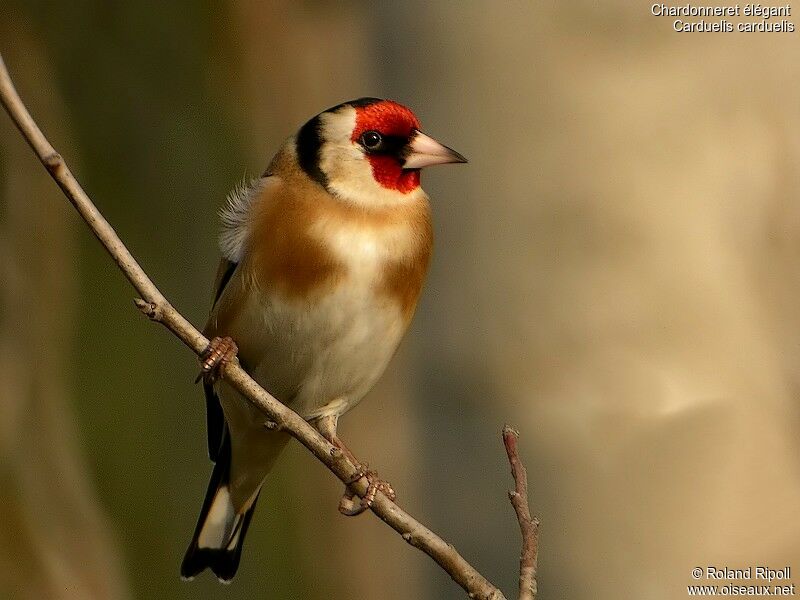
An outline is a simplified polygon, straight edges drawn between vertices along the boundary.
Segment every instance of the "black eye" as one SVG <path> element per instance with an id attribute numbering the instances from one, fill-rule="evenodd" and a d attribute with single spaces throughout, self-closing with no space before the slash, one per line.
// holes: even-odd
<path id="1" fill-rule="evenodd" d="M 363 146 L 367 149 L 373 150 L 379 147 L 382 143 L 383 139 L 380 133 L 376 131 L 371 131 L 364 132 L 361 136 L 360 141 Z"/>

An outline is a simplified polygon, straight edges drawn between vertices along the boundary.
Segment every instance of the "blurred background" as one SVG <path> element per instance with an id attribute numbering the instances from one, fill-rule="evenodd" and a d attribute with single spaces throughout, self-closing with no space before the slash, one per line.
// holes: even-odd
<path id="1" fill-rule="evenodd" d="M 198 326 L 206 319 L 216 265 L 217 209 L 237 180 L 261 173 L 279 144 L 310 116 L 344 100 L 367 95 L 393 98 L 414 108 L 428 132 L 470 157 L 469 166 L 427 171 L 423 183 L 433 199 L 437 242 L 432 271 L 412 329 L 378 388 L 340 424 L 344 440 L 396 487 L 401 505 L 451 542 L 490 579 L 515 598 L 519 534 L 505 491 L 511 483 L 499 432 L 506 421 L 520 428 L 534 511 L 541 517 L 540 599 L 682 599 L 693 566 L 800 568 L 800 268 L 800 47 L 796 33 L 732 34 L 675 33 L 668 18 L 651 17 L 649 4 L 625 2 L 329 2 L 321 1 L 129 2 L 4 0 L 0 6 L 0 50 L 35 118 L 167 298 Z M 462 598 L 465 594 L 436 566 L 371 515 L 352 520 L 337 515 L 340 484 L 296 444 L 285 453 L 262 495 L 237 579 L 225 588 L 207 574 L 188 584 L 177 573 L 201 505 L 211 467 L 206 455 L 204 405 L 192 353 L 133 309 L 131 289 L 3 115 L 0 119 L 0 561 L 0 597 L 16 599 L 283 598 Z"/>

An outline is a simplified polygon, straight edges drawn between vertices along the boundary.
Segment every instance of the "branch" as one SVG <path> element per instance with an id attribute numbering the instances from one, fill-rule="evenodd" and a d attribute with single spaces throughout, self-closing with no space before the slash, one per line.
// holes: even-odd
<path id="1" fill-rule="evenodd" d="M 519 594 L 519 600 L 535 600 L 537 593 L 537 583 L 536 579 L 538 558 L 538 537 L 539 519 L 531 516 L 528 498 L 527 472 L 519 457 L 517 445 L 519 433 L 507 424 L 503 429 L 503 439 L 515 484 L 515 490 L 508 492 L 509 498 L 516 513 L 523 541 L 520 559 Z"/>
<path id="2" fill-rule="evenodd" d="M 161 323 L 199 356 L 210 342 L 171 305 L 150 279 L 81 187 L 62 158 L 40 130 L 17 93 L 3 60 L 0 55 L 0 101 L 23 136 L 53 178 L 142 298 L 136 300 L 137 307 L 152 320 Z M 230 361 L 224 369 L 223 377 L 268 418 L 275 428 L 285 430 L 296 439 L 345 484 L 352 481 L 360 471 L 341 451 L 326 440 L 302 418 L 268 393 L 242 369 L 237 361 Z M 467 592 L 470 598 L 484 600 L 505 600 L 505 596 L 458 553 L 454 548 L 379 492 L 372 506 L 372 512 L 400 534 L 405 541 L 427 554 Z M 368 480 L 363 477 L 349 487 L 361 497 L 367 492 Z"/>

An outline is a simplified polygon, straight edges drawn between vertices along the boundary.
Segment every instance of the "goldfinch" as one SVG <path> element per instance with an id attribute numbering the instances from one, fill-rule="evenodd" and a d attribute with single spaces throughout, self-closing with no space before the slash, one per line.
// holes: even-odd
<path id="1" fill-rule="evenodd" d="M 219 243 L 222 256 L 215 287 L 213 308 L 204 332 L 212 341 L 204 361 L 209 456 L 215 464 L 194 536 L 183 560 L 180 575 L 189 580 L 208 567 L 222 582 L 229 582 L 237 571 L 244 539 L 262 484 L 291 436 L 265 427 L 266 418 L 224 381 L 211 376 L 213 368 L 236 353 L 244 369 L 269 392 L 306 419 L 358 464 L 336 434 L 337 419 L 360 401 L 384 371 L 412 319 L 433 249 L 429 199 L 420 186 L 420 168 L 438 164 L 467 162 L 464 157 L 421 132 L 418 119 L 408 108 L 389 100 L 364 98 L 337 105 L 312 118 L 285 142 L 262 177 L 232 191 L 221 214 L 222 230 Z M 368 472 L 371 492 L 351 514 L 367 508 L 378 488 L 393 497 L 392 488 Z"/>

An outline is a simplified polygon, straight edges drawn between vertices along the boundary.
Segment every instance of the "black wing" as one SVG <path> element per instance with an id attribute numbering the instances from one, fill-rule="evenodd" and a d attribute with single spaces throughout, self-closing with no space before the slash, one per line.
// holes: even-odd
<path id="1" fill-rule="evenodd" d="M 203 386 L 206 400 L 207 418 L 207 429 L 209 458 L 215 463 L 219 455 L 223 440 L 225 427 L 225 418 L 220 402 L 213 385 L 204 381 Z M 212 311 L 239 264 L 222 258 L 218 271 Z"/>

